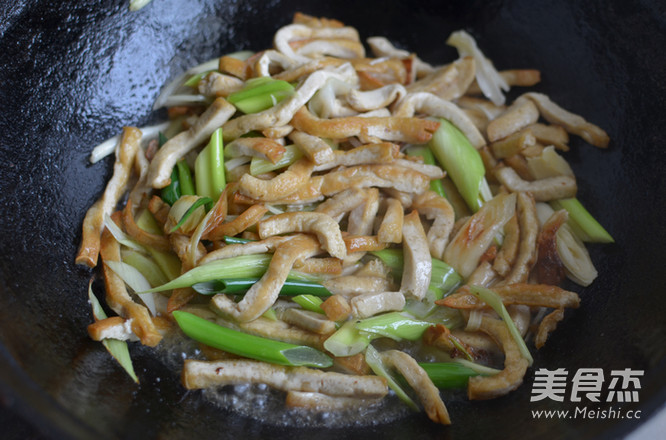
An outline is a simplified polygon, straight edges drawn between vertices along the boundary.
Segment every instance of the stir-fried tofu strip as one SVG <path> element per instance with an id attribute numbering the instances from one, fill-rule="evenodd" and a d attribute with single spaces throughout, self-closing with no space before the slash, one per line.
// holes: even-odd
<path id="1" fill-rule="evenodd" d="M 155 346 L 161 341 L 162 337 L 154 324 L 147 308 L 135 302 L 128 292 L 124 282 L 107 264 L 103 264 L 103 269 L 106 293 L 106 302 L 120 317 L 130 318 L 132 321 L 131 325 L 132 331 L 141 341 L 143 345 Z M 121 262 L 120 249 L 120 245 L 107 228 L 103 230 L 101 238 L 100 254 L 103 263 L 112 261 Z"/>
<path id="2" fill-rule="evenodd" d="M 412 206 L 433 222 L 428 231 L 427 238 L 431 256 L 438 259 L 443 259 L 445 250 L 454 225 L 455 218 L 453 209 L 447 200 L 432 191 L 428 191 L 415 197 Z"/>
<path id="3" fill-rule="evenodd" d="M 310 311 L 296 308 L 286 308 L 283 312 L 278 314 L 278 317 L 285 322 L 312 332 L 323 335 L 327 335 L 333 333 L 336 329 L 335 322 L 328 319 L 320 313 Z"/>
<path id="4" fill-rule="evenodd" d="M 365 199 L 363 203 L 350 211 L 348 221 L 347 232 L 352 235 L 365 236 L 372 234 L 374 222 L 379 206 L 379 192 L 377 188 L 369 188 L 364 190 L 365 195 Z"/>
<path id="5" fill-rule="evenodd" d="M 337 150 L 333 152 L 332 160 L 316 166 L 313 171 L 322 171 L 332 169 L 341 166 L 350 166 L 370 164 L 392 163 L 399 155 L 399 147 L 397 144 L 386 142 L 374 143 L 363 145 L 347 150 Z"/>
<path id="6" fill-rule="evenodd" d="M 366 199 L 366 194 L 364 190 L 359 188 L 350 188 L 350 189 L 340 192 L 329 198 L 317 206 L 316 210 L 314 211 L 328 215 L 337 221 L 341 220 L 343 216 L 360 205 L 363 204 Z"/>
<path id="7" fill-rule="evenodd" d="M 522 130 L 511 134 L 504 138 L 491 143 L 490 145 L 493 155 L 496 159 L 505 159 L 519 153 L 528 147 L 536 145 L 536 139 L 534 135 L 527 130 Z"/>
<path id="8" fill-rule="evenodd" d="M 495 170 L 495 175 L 500 182 L 508 189 L 512 192 L 528 192 L 532 194 L 536 201 L 548 201 L 575 197 L 577 190 L 577 186 L 575 178 L 571 176 L 565 175 L 558 176 L 531 181 L 527 181 L 521 178 L 512 167 L 501 167 Z"/>
<path id="9" fill-rule="evenodd" d="M 366 40 L 371 49 L 376 57 L 407 58 L 413 55 L 407 51 L 396 48 L 387 38 L 378 36 L 376 37 L 371 37 Z M 413 56 L 413 67 L 416 73 L 416 76 L 420 78 L 434 71 L 434 67 L 418 58 L 417 56 Z"/>
<path id="10" fill-rule="evenodd" d="M 566 271 L 557 250 L 557 244 L 558 230 L 568 221 L 568 212 L 565 210 L 559 210 L 552 215 L 543 225 L 539 234 L 537 244 L 537 252 L 538 258 L 535 266 L 536 278 L 539 282 L 544 284 L 559 285 L 566 277 Z"/>
<path id="11" fill-rule="evenodd" d="M 467 138 L 474 147 L 480 148 L 486 145 L 486 141 L 469 117 L 459 108 L 454 104 L 430 93 L 426 92 L 419 92 L 415 93 L 410 93 L 398 102 L 393 110 L 393 115 L 397 117 L 411 117 L 418 113 L 434 117 L 440 117 L 448 120 L 460 130 Z"/>
<path id="12" fill-rule="evenodd" d="M 324 311 L 329 320 L 336 322 L 346 320 L 351 315 L 352 311 L 349 301 L 343 295 L 335 294 L 325 300 L 321 305 L 322 310 Z"/>
<path id="13" fill-rule="evenodd" d="M 326 27 L 339 28 L 344 26 L 344 24 L 338 20 L 324 17 L 314 17 L 297 11 L 294 14 L 292 22 L 295 24 L 300 24 L 305 25 L 312 28 L 321 28 Z"/>
<path id="14" fill-rule="evenodd" d="M 122 212 L 122 223 L 127 234 L 140 243 L 144 245 L 152 247 L 161 251 L 167 252 L 171 250 L 171 245 L 167 236 L 150 233 L 140 228 L 135 222 L 133 212 L 133 204 L 131 199 L 128 199 L 127 203 Z"/>
<path id="15" fill-rule="evenodd" d="M 287 170 L 268 180 L 260 179 L 249 174 L 243 175 L 239 182 L 239 192 L 255 200 L 266 202 L 274 202 L 289 196 L 297 191 L 307 183 L 313 171 L 314 165 L 309 159 L 303 158 L 290 165 Z"/>
<path id="16" fill-rule="evenodd" d="M 361 42 L 343 38 L 323 38 L 321 39 L 309 39 L 293 41 L 289 44 L 296 54 L 312 58 L 316 58 L 324 56 L 331 56 L 344 59 L 363 58 L 365 55 L 365 50 Z"/>
<path id="17" fill-rule="evenodd" d="M 291 123 L 296 129 L 318 137 L 334 139 L 342 139 L 356 136 L 364 142 L 377 143 L 381 141 L 398 141 L 416 144 L 422 144 L 428 142 L 439 126 L 439 122 L 411 117 L 361 117 L 355 116 L 330 119 L 321 119 L 312 114 L 307 107 L 303 107 L 295 113 Z"/>
<path id="18" fill-rule="evenodd" d="M 516 86 L 525 87 L 529 87 L 535 85 L 540 82 L 540 71 L 532 69 L 514 69 L 512 70 L 504 70 L 499 72 L 499 74 L 506 84 L 512 87 Z M 467 90 L 467 93 L 471 95 L 479 95 L 484 94 L 476 81 L 474 81 Z"/>
<path id="19" fill-rule="evenodd" d="M 246 333 L 289 343 L 300 345 L 306 345 L 321 349 L 323 348 L 323 336 L 312 332 L 289 324 L 281 320 L 277 320 L 260 317 L 256 319 L 248 322 L 241 322 L 237 323 L 237 329 Z M 222 324 L 229 327 L 234 328 L 233 324 L 227 321 L 223 321 Z"/>
<path id="20" fill-rule="evenodd" d="M 261 158 L 276 164 L 282 157 L 286 150 L 284 146 L 271 139 L 258 137 L 251 138 L 239 138 L 227 144 L 224 150 L 225 158 L 234 158 L 242 156 L 248 156 Z"/>
<path id="21" fill-rule="evenodd" d="M 444 178 L 446 174 L 439 166 L 435 165 L 425 164 L 417 160 L 412 160 L 410 157 L 405 159 L 396 159 L 393 163 L 396 165 L 414 170 L 419 172 L 427 176 L 432 180 L 436 180 Z"/>
<path id="22" fill-rule="evenodd" d="M 492 268 L 503 277 L 507 276 L 517 255 L 520 241 L 520 231 L 517 216 L 514 215 L 506 224 L 504 228 L 504 237 L 501 248 L 499 250 L 493 262 Z"/>
<path id="23" fill-rule="evenodd" d="M 383 292 L 389 290 L 391 286 L 390 282 L 386 277 L 374 276 L 365 276 L 349 275 L 347 276 L 341 276 L 326 280 L 322 283 L 331 293 L 341 295 L 347 297 L 355 296 L 364 293 L 372 293 Z"/>
<path id="24" fill-rule="evenodd" d="M 324 164 L 333 161 L 335 156 L 334 151 L 325 141 L 318 137 L 309 135 L 306 133 L 295 131 L 290 134 L 290 137 L 294 143 L 315 166 Z"/>
<path id="25" fill-rule="evenodd" d="M 489 287 L 496 283 L 500 278 L 498 274 L 491 265 L 489 261 L 482 261 L 472 273 L 466 281 L 468 285 L 474 285 L 484 287 Z"/>
<path id="26" fill-rule="evenodd" d="M 537 284 L 518 283 L 502 286 L 493 286 L 491 289 L 499 295 L 505 305 L 526 305 L 532 307 L 539 307 L 562 308 L 564 307 L 575 308 L 579 307 L 580 300 L 579 296 L 574 292 L 565 290 L 556 286 Z M 452 294 L 441 300 L 436 301 L 437 304 L 458 309 L 474 309 L 487 308 L 488 306 L 469 291 L 469 287 L 463 286 L 456 293 Z"/>
<path id="27" fill-rule="evenodd" d="M 285 403 L 289 407 L 307 408 L 308 410 L 321 411 L 333 411 L 354 408 L 360 408 L 369 406 L 380 402 L 381 398 L 365 398 L 334 396 L 329 396 L 325 394 L 312 392 L 288 391 Z"/>
<path id="28" fill-rule="evenodd" d="M 549 97 L 540 93 L 530 92 L 523 95 L 533 101 L 537 106 L 542 117 L 551 123 L 563 126 L 569 133 L 577 135 L 581 137 L 592 145 L 602 148 L 606 148 L 609 142 L 609 138 L 606 132 L 597 126 L 588 122 L 583 118 L 578 115 L 571 113 L 555 104 Z"/>
<path id="29" fill-rule="evenodd" d="M 385 243 L 401 243 L 403 238 L 402 233 L 404 217 L 403 207 L 399 200 L 392 198 L 388 198 L 386 201 L 386 209 L 378 230 L 377 235 L 379 241 Z"/>
<path id="30" fill-rule="evenodd" d="M 312 60 L 306 63 L 272 75 L 273 79 L 283 80 L 289 82 L 293 82 L 309 75 L 313 72 L 333 67 L 337 67 L 349 61 L 328 57 L 324 57 Z M 268 67 L 258 70 L 259 76 L 270 76 L 269 73 Z M 265 54 L 267 54 L 274 51 L 266 51 Z"/>
<path id="31" fill-rule="evenodd" d="M 528 366 L 528 360 L 522 356 L 515 340 L 511 335 L 505 323 L 497 319 L 491 318 L 483 316 L 481 322 L 479 329 L 490 336 L 502 349 L 505 355 L 504 368 L 500 373 L 490 376 L 477 376 L 469 378 L 468 387 L 468 397 L 472 400 L 483 400 L 495 398 L 506 394 L 520 386 Z"/>
<path id="32" fill-rule="evenodd" d="M 274 304 L 285 281 L 293 265 L 296 260 L 310 257 L 320 251 L 319 244 L 314 238 L 302 234 L 282 243 L 277 247 L 266 272 L 258 282 L 254 284 L 239 303 L 235 303 L 232 299 L 222 294 L 215 295 L 212 300 L 214 307 L 223 315 L 228 315 L 238 321 L 244 322 L 251 321 L 259 317 Z"/>
<path id="33" fill-rule="evenodd" d="M 163 188 L 169 184 L 172 170 L 177 161 L 189 152 L 208 140 L 214 131 L 225 123 L 236 111 L 235 107 L 222 98 L 217 98 L 188 130 L 182 132 L 171 139 L 160 148 L 153 159 L 148 172 L 147 181 L 153 188 Z"/>
<path id="34" fill-rule="evenodd" d="M 382 165 L 361 165 L 344 168 L 333 171 L 326 174 L 322 177 L 321 191 L 325 196 L 329 196 L 353 187 L 362 188 L 372 187 L 385 188 L 390 188 L 407 193 L 414 193 L 419 194 L 427 190 L 430 180 L 427 176 L 417 171 L 396 165 L 390 164 L 384 164 Z"/>
<path id="35" fill-rule="evenodd" d="M 115 154 L 116 158 L 112 177 L 109 181 L 101 198 L 87 211 L 83 223 L 81 244 L 76 259 L 76 264 L 84 264 L 92 268 L 96 266 L 100 249 L 100 240 L 105 215 L 110 215 L 123 194 L 127 191 L 130 180 L 130 175 L 135 156 L 140 151 L 141 130 L 131 127 L 125 127 L 121 138 L 116 148 Z"/>
<path id="36" fill-rule="evenodd" d="M 409 85 L 407 88 L 408 93 L 428 92 L 448 101 L 453 101 L 464 95 L 466 91 L 475 78 L 475 72 L 476 66 L 473 57 L 465 57 L 445 66 L 439 68 L 425 77 Z"/>
<path id="37" fill-rule="evenodd" d="M 518 252 L 511 270 L 505 278 L 500 284 L 510 284 L 527 282 L 530 273 L 536 261 L 537 246 L 537 242 L 539 231 L 539 225 L 534 198 L 528 193 L 521 192 L 517 194 L 517 215 L 519 226 L 520 242 L 518 248 Z"/>
<path id="38" fill-rule="evenodd" d="M 348 301 L 351 307 L 352 315 L 357 318 L 367 318 L 381 313 L 393 311 L 401 311 L 405 306 L 405 297 L 402 292 L 388 291 L 386 292 L 366 293 L 355 296 Z"/>
<path id="39" fill-rule="evenodd" d="M 516 194 L 499 194 L 483 205 L 479 211 L 469 218 L 455 235 L 444 252 L 444 260 L 455 269 L 463 278 L 468 278 L 477 266 L 481 257 L 486 251 L 498 233 L 515 213 Z"/>
<path id="40" fill-rule="evenodd" d="M 200 94 L 209 97 L 226 97 L 230 94 L 238 91 L 242 89 L 244 82 L 237 78 L 230 75 L 226 75 L 218 72 L 210 72 L 203 78 L 202 78 L 197 87 Z"/>
<path id="41" fill-rule="evenodd" d="M 537 349 L 542 348 L 545 344 L 550 333 L 556 329 L 557 325 L 564 317 L 564 308 L 558 308 L 544 317 L 539 325 L 537 333 L 535 337 L 535 345 Z"/>
<path id="42" fill-rule="evenodd" d="M 307 273 L 329 275 L 340 275 L 342 272 L 342 260 L 332 257 L 314 257 L 312 258 L 308 258 L 301 262 L 296 262 L 294 266 L 295 269 L 301 272 Z"/>
<path id="43" fill-rule="evenodd" d="M 451 423 L 449 415 L 445 405 L 442 400 L 438 390 L 433 383 L 427 374 L 412 357 L 402 351 L 394 350 L 389 350 L 381 353 L 381 357 L 384 363 L 400 372 L 418 396 L 429 418 L 436 423 L 447 424 Z"/>
<path id="44" fill-rule="evenodd" d="M 342 259 L 346 258 L 346 247 L 342 237 L 339 225 L 329 216 L 325 214 L 314 212 L 290 212 L 281 214 L 274 215 L 259 223 L 258 228 L 258 233 L 262 239 L 270 236 L 283 234 L 290 232 L 298 232 L 315 233 L 321 245 L 322 249 L 326 250 L 331 256 Z"/>
<path id="45" fill-rule="evenodd" d="M 489 123 L 487 129 L 488 139 L 492 142 L 502 139 L 532 124 L 536 123 L 539 117 L 539 112 L 535 104 L 525 97 L 519 97 L 505 112 Z"/>
<path id="46" fill-rule="evenodd" d="M 256 224 L 265 215 L 268 210 L 265 206 L 259 204 L 251 206 L 231 221 L 222 223 L 201 237 L 204 239 L 211 240 L 218 240 L 222 239 L 226 236 L 235 236 L 243 232 L 251 226 Z"/>
<path id="47" fill-rule="evenodd" d="M 118 316 L 114 316 L 108 318 L 99 320 L 89 325 L 87 329 L 89 336 L 96 341 L 101 341 L 105 339 L 114 339 L 123 341 L 133 339 L 131 338 L 137 339 L 132 330 L 132 319 L 124 319 Z"/>
<path id="48" fill-rule="evenodd" d="M 332 372 L 326 372 L 304 367 L 292 367 L 268 364 L 260 362 L 245 360 L 235 360 L 208 362 L 192 360 L 186 360 L 183 368 L 182 381 L 186 389 L 195 389 L 235 384 L 254 383 L 263 383 L 282 391 L 294 391 L 315 392 L 333 396 L 369 398 L 376 398 L 385 396 L 389 391 L 384 378 L 376 376 L 358 376 Z"/>
<path id="49" fill-rule="evenodd" d="M 400 99 L 408 93 L 403 84 L 391 84 L 373 90 L 363 91 L 353 89 L 349 91 L 346 96 L 346 100 L 350 107 L 359 112 L 365 112 L 373 110 L 377 110 L 388 106 L 395 101 Z"/>
<path id="50" fill-rule="evenodd" d="M 404 216 L 403 231 L 403 242 L 404 266 L 400 290 L 405 296 L 420 299 L 424 298 L 431 280 L 432 270 L 432 261 L 429 249 L 428 241 L 420 219 L 418 211 L 414 210 L 409 214 Z"/>
<path id="51" fill-rule="evenodd" d="M 358 48 L 350 53 L 338 53 L 330 54 L 335 56 L 346 55 L 345 58 L 355 58 L 364 56 L 364 51 L 359 38 L 357 30 L 351 27 L 347 27 L 331 28 L 327 27 L 319 28 L 313 28 L 299 24 L 293 24 L 282 27 L 278 30 L 274 37 L 274 45 L 277 50 L 291 59 L 300 64 L 306 63 L 313 58 L 299 53 L 298 49 L 294 50 L 291 42 L 296 41 L 301 41 L 335 39 L 340 39 L 358 43 Z M 311 55 L 323 55 L 329 53 L 318 53 L 316 52 Z"/>

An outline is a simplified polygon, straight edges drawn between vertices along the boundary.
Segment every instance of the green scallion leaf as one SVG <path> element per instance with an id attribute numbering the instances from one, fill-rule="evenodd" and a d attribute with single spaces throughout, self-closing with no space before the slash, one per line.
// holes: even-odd
<path id="1" fill-rule="evenodd" d="M 331 367 L 333 363 L 331 358 L 318 350 L 308 346 L 300 346 L 244 333 L 224 327 L 190 313 L 175 310 L 172 315 L 183 332 L 192 339 L 212 347 L 231 353 L 248 358 L 275 364 L 291 366 L 307 366 L 321 368 Z"/>

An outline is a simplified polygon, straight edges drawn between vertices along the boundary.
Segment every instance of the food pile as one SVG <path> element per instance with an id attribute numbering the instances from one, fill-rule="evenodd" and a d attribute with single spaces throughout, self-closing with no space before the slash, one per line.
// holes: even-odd
<path id="1" fill-rule="evenodd" d="M 156 347 L 168 332 L 182 332 L 199 343 L 206 359 L 187 359 L 181 377 L 187 390 L 243 383 L 262 383 L 284 392 L 286 405 L 324 411 L 373 405 L 392 391 L 414 410 L 423 409 L 434 423 L 451 423 L 439 389 L 466 387 L 469 399 L 492 399 L 517 389 L 533 359 L 528 346 L 542 347 L 568 308 L 579 307 L 579 295 L 558 286 L 567 278 L 585 287 L 598 275 L 583 243 L 613 241 L 576 198 L 576 178 L 561 153 L 568 151 L 570 133 L 604 149 L 610 140 L 603 130 L 558 106 L 543 94 L 527 91 L 508 104 L 504 95 L 511 87 L 529 87 L 541 81 L 538 70 L 497 71 L 466 31 L 453 32 L 447 42 L 458 50 L 459 58 L 435 67 L 383 37 L 368 38 L 369 55 L 356 30 L 335 20 L 295 14 L 294 21 L 275 32 L 273 49 L 231 54 L 193 68 L 164 89 L 155 108 L 167 107 L 169 121 L 156 127 L 125 127 L 121 135 L 98 146 L 93 153 L 94 162 L 115 151 L 114 172 L 102 196 L 86 214 L 77 262 L 95 268 L 100 256 L 106 291 L 106 304 L 117 316 L 108 317 L 89 287 L 95 320 L 88 328 L 91 337 L 104 343 L 135 380 L 126 340 Z"/>

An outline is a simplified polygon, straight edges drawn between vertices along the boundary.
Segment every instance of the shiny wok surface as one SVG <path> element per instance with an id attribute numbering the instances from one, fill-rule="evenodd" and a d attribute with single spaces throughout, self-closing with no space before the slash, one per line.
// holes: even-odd
<path id="1" fill-rule="evenodd" d="M 574 137 L 567 157 L 579 179 L 579 197 L 615 238 L 615 245 L 591 246 L 591 255 L 601 275 L 590 288 L 581 289 L 582 307 L 565 318 L 544 349 L 535 354 L 535 368 L 565 368 L 572 374 L 579 368 L 645 369 L 639 401 L 622 407 L 641 410 L 643 421 L 665 402 L 666 276 L 663 267 L 666 203 L 664 195 L 666 108 L 666 13 L 656 2 L 611 2 L 451 1 L 359 2 L 350 7 L 348 2 L 248 1 L 195 1 L 157 0 L 137 13 L 129 13 L 125 1 L 103 2 L 80 1 L 59 5 L 37 0 L 3 4 L 0 17 L 0 228 L 0 389 L 6 417 L 9 435 L 66 438 L 328 438 L 380 436 L 384 438 L 616 438 L 636 428 L 637 420 L 533 420 L 532 409 L 575 409 L 573 402 L 529 402 L 535 369 L 530 370 L 518 392 L 494 401 L 471 403 L 458 399 L 446 402 L 455 424 L 448 428 L 430 424 L 422 413 L 385 425 L 343 431 L 273 427 L 222 411 L 202 399 L 199 392 L 184 393 L 176 374 L 143 347 L 130 346 L 141 385 L 135 386 L 97 343 L 90 342 L 84 329 L 92 319 L 85 291 L 92 271 L 73 266 L 84 211 L 98 198 L 111 174 L 111 159 L 91 167 L 87 160 L 91 147 L 117 133 L 123 125 L 145 125 L 164 116 L 150 111 L 160 86 L 191 65 L 239 49 L 263 49 L 271 44 L 271 35 L 297 11 L 336 18 L 359 29 L 363 38 L 381 34 L 435 64 L 451 60 L 456 52 L 443 44 L 451 30 L 467 28 L 498 68 L 536 68 L 542 71 L 542 82 L 536 89 L 550 95 L 554 101 L 605 128 L 613 140 L 608 151 L 597 150 Z"/>

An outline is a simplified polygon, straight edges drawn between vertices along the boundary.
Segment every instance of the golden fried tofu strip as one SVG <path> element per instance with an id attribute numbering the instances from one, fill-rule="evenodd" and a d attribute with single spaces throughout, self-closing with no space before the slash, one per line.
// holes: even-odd
<path id="1" fill-rule="evenodd" d="M 109 181 L 102 196 L 87 212 L 83 222 L 81 243 L 75 262 L 79 264 L 84 264 L 91 268 L 96 266 L 100 248 L 100 238 L 103 227 L 104 216 L 111 214 L 123 194 L 127 191 L 135 156 L 140 149 L 141 131 L 133 127 L 124 127 L 122 136 L 116 148 L 114 169 L 112 177 Z"/>
<path id="2" fill-rule="evenodd" d="M 387 141 L 399 141 L 417 144 L 427 143 L 439 126 L 439 122 L 411 117 L 348 117 L 329 119 L 321 119 L 312 114 L 307 107 L 303 107 L 295 113 L 291 123 L 296 129 L 318 137 L 334 139 L 342 139 L 355 136 L 359 137 L 362 141 L 372 142 L 376 139 Z"/>
<path id="3" fill-rule="evenodd" d="M 504 368 L 500 373 L 490 376 L 478 376 L 470 378 L 468 384 L 468 398 L 471 400 L 486 400 L 504 395 L 514 390 L 520 386 L 528 366 L 528 360 L 524 358 L 521 354 L 517 344 L 511 335 L 505 323 L 497 319 L 491 318 L 483 316 L 479 329 L 490 336 L 502 349 L 505 355 Z"/>

